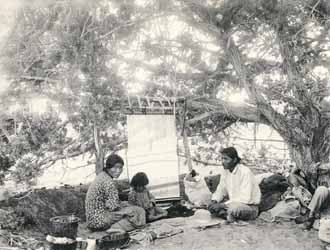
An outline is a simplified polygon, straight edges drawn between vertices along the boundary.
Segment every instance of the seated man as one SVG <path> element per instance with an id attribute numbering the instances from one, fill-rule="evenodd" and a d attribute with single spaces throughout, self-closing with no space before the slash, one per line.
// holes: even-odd
<path id="1" fill-rule="evenodd" d="M 219 186 L 212 196 L 212 201 L 208 208 L 212 214 L 221 217 L 226 216 L 227 222 L 233 222 L 237 220 L 253 220 L 257 218 L 258 214 L 258 204 L 260 203 L 261 193 L 253 174 L 250 169 L 240 163 L 241 160 L 235 148 L 233 147 L 222 149 L 222 163 L 225 170 L 223 175 L 221 177 Z M 225 202 L 224 202 L 225 198 L 229 199 Z"/>
<path id="2" fill-rule="evenodd" d="M 304 225 L 304 229 L 309 230 L 312 228 L 316 217 L 317 216 L 322 212 L 322 210 L 326 209 L 330 207 L 330 193 L 329 188 L 328 188 L 324 186 L 319 186 L 316 190 L 308 207 L 309 211 L 308 216 L 308 218 Z"/>
<path id="3" fill-rule="evenodd" d="M 310 230 L 313 226 L 316 217 L 319 217 L 321 212 L 326 209 L 330 208 L 330 191 L 329 186 L 330 180 L 329 175 L 330 177 L 330 163 L 317 163 L 312 165 L 310 168 L 314 170 L 313 172 L 317 172 L 316 176 L 319 178 L 315 181 L 317 187 L 310 202 L 308 206 L 308 213 L 307 220 L 304 225 L 304 229 Z"/>

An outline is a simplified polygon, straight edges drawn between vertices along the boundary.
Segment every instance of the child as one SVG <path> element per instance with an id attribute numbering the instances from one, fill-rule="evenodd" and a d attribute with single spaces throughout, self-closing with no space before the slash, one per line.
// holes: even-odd
<path id="1" fill-rule="evenodd" d="M 156 202 L 155 198 L 146 187 L 149 183 L 149 182 L 148 178 L 146 174 L 142 172 L 138 172 L 140 173 L 135 174 L 132 179 L 130 183 L 131 188 L 130 192 L 128 196 L 128 201 L 133 205 L 139 206 L 145 209 L 147 218 L 147 221 L 154 221 L 167 216 L 167 211 L 161 208 L 156 206 Z"/>

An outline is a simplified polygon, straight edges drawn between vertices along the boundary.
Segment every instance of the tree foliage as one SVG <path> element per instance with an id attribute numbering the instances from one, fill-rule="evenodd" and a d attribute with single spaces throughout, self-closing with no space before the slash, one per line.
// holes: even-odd
<path id="1" fill-rule="evenodd" d="M 67 131 L 56 111 L 49 109 L 44 113 L 39 115 L 30 113 L 18 112 L 12 114 L 10 126 L 10 136 L 7 138 L 3 137 L 0 146 L 1 162 L 0 167 L 2 171 L 8 171 L 9 169 L 13 173 L 11 177 L 13 177 L 20 182 L 30 182 L 37 174 L 41 172 L 43 165 L 43 159 L 53 152 L 59 153 L 63 153 L 65 145 L 72 144 L 72 140 L 66 137 Z"/>
<path id="2" fill-rule="evenodd" d="M 329 91 L 330 6 L 327 0 L 291 0 L 287 1 L 271 0 L 225 0 L 221 1 L 183 0 L 118 1 L 114 0 L 84 1 L 55 1 L 24 5 L 18 14 L 16 22 L 8 41 L 8 48 L 2 58 L 12 83 L 8 97 L 21 98 L 32 92 L 37 91 L 61 103 L 61 110 L 67 114 L 67 119 L 79 133 L 79 145 L 87 144 L 87 149 L 93 151 L 92 130 L 95 124 L 100 128 L 104 145 L 108 146 L 107 151 L 114 151 L 125 139 L 122 133 L 105 134 L 107 128 L 118 129 L 118 122 L 123 123 L 123 115 L 113 111 L 122 109 L 121 101 L 129 94 L 186 97 L 188 101 L 189 136 L 200 134 L 207 140 L 216 138 L 224 129 L 237 122 L 253 122 L 267 124 L 276 130 L 288 144 L 292 157 L 300 167 L 306 168 L 314 162 L 328 161 L 330 152 Z M 234 93 L 246 93 L 246 100 L 232 101 L 227 97 Z"/>

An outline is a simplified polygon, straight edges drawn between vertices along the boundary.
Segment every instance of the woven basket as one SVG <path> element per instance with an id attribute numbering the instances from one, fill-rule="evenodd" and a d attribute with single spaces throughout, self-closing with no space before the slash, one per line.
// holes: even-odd
<path id="1" fill-rule="evenodd" d="M 60 216 L 54 217 L 50 219 L 51 225 L 51 235 L 55 237 L 65 237 L 73 239 L 76 239 L 77 236 L 78 224 L 80 220 L 81 219 L 73 215 L 69 215 L 71 216 Z"/>

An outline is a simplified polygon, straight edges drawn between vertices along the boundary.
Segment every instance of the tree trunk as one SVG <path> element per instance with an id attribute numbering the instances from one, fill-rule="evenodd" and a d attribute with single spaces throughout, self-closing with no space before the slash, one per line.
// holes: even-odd
<path id="1" fill-rule="evenodd" d="M 324 129 L 322 134 L 315 134 L 314 132 L 314 137 L 310 145 L 290 145 L 288 142 L 290 152 L 290 156 L 292 160 L 296 163 L 297 167 L 303 170 L 310 182 L 313 188 L 317 188 L 318 184 L 319 175 L 318 166 L 319 163 L 325 163 L 329 162 L 329 158 L 330 154 L 329 150 L 330 144 L 330 140 L 328 140 L 328 133 L 324 133 L 330 129 L 328 127 L 325 131 Z"/>
<path id="2" fill-rule="evenodd" d="M 312 148 L 311 146 L 295 145 L 290 145 L 289 143 L 289 146 L 290 158 L 295 162 L 297 166 L 305 171 L 308 170 L 309 166 L 313 163 L 315 163 L 315 162 L 312 156 Z"/>

